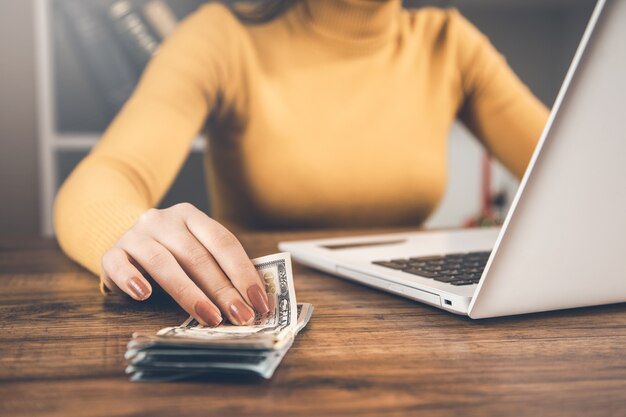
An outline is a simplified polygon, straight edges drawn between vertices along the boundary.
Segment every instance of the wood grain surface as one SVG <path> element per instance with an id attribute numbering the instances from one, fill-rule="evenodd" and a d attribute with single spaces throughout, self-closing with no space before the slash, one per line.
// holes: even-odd
<path id="1" fill-rule="evenodd" d="M 167 296 L 141 303 L 117 296 L 103 297 L 98 292 L 97 279 L 67 259 L 52 240 L 0 239 L 0 415 L 5 416 L 270 416 L 409 416 L 626 416 L 626 304 L 479 321 L 475 321 L 367 288 L 297 265 L 294 272 L 298 300 L 314 303 L 316 311 L 307 329 L 301 333 L 271 381 L 212 380 L 176 383 L 130 383 L 124 373 L 124 348 L 134 330 L 156 330 L 164 326 L 179 324 L 186 316 Z M 266 233 L 241 234 L 241 238 L 251 257 L 276 252 L 277 241 L 329 235 L 324 232 Z"/>

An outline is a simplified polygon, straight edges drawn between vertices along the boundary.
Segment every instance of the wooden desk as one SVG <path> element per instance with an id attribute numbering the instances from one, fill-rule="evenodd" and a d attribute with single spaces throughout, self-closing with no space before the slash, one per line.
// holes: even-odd
<path id="1" fill-rule="evenodd" d="M 298 300 L 314 303 L 316 311 L 307 329 L 299 336 L 271 381 L 223 381 L 138 384 L 129 382 L 123 372 L 125 345 L 134 329 L 155 329 L 180 323 L 186 315 L 169 301 L 137 303 L 121 298 L 99 296 L 96 279 L 65 258 L 52 240 L 0 240 L 0 416 L 180 416 L 184 415 L 221 416 L 327 416 L 331 415 L 376 416 L 432 415 L 437 416 L 597 416 L 626 416 L 626 304 L 476 322 L 298 266 L 294 269 Z M 312 233 L 246 234 L 241 239 L 252 257 L 275 252 L 278 240 L 309 237 Z"/>

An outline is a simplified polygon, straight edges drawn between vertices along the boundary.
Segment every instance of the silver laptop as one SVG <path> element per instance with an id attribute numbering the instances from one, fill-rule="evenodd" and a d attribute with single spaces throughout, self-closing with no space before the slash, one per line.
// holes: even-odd
<path id="1" fill-rule="evenodd" d="M 379 289 L 473 318 L 484 318 L 621 302 L 626 300 L 626 0 L 599 0 L 554 106 L 548 122 L 532 158 L 504 224 L 501 228 L 422 232 L 286 242 L 280 242 L 279 248 L 292 254 L 294 259 L 308 266 Z"/>

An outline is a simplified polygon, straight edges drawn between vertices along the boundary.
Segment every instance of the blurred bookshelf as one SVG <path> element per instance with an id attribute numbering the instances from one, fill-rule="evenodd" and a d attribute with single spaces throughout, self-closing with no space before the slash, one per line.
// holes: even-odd
<path id="1" fill-rule="evenodd" d="M 55 194 L 65 178 L 97 142 L 118 109 L 119 104 L 134 86 L 147 59 L 145 52 L 156 45 L 150 39 L 163 40 L 168 25 L 172 27 L 172 18 L 179 21 L 202 4 L 206 0 L 34 0 L 35 11 L 40 171 L 40 206 L 42 234 L 53 235 L 52 208 Z M 512 67 L 546 105 L 550 106 L 556 95 L 594 4 L 595 0 L 404 0 L 407 7 L 437 6 L 456 7 L 492 40 L 495 45 L 506 57 Z M 426 225 L 433 227 L 461 225 L 467 217 L 479 211 L 480 189 L 480 169 L 483 152 L 480 146 L 458 122 L 451 130 L 449 153 L 450 176 L 446 195 L 439 209 Z M 93 55 L 90 60 L 83 55 L 85 36 L 77 36 L 77 31 L 90 31 L 77 13 L 81 10 L 97 13 L 93 17 L 108 22 L 103 30 L 111 41 L 103 46 L 103 50 L 116 49 L 118 58 L 123 56 L 127 62 L 117 65 L 133 69 L 121 70 L 123 90 L 120 94 L 111 94 L 117 88 L 103 89 L 96 78 L 103 57 Z M 161 206 L 165 206 L 187 200 L 207 212 L 209 204 L 206 190 L 202 155 L 207 139 L 201 135 L 194 143 L 188 160 Z M 134 33 L 145 48 L 133 51 L 119 36 L 120 25 L 135 23 L 139 18 L 149 29 Z M 511 199 L 518 183 L 497 163 L 494 172 L 494 191 L 505 191 Z M 146 6 L 150 5 L 161 5 L 161 19 L 164 5 L 170 10 L 170 21 L 155 30 L 154 21 L 147 17 Z M 117 100 L 118 106 L 110 104 Z"/>
<path id="2" fill-rule="evenodd" d="M 154 43 L 162 41 L 173 24 L 192 12 L 205 1 L 199 0 L 34 0 L 35 10 L 39 139 L 40 177 L 40 210 L 42 234 L 53 235 L 52 213 L 53 201 L 59 187 L 72 170 L 93 147 L 132 90 L 149 58 L 146 54 L 155 47 Z M 201 155 L 206 145 L 206 138 L 201 135 L 194 141 L 184 172 L 190 171 L 194 174 L 180 175 L 163 203 L 194 199 L 197 206 L 208 209 L 208 201 L 204 184 L 198 188 L 198 181 L 204 181 Z M 112 101 L 108 93 L 98 81 L 96 65 L 101 65 L 101 71 L 117 70 L 118 82 L 124 87 Z M 96 50 L 97 42 L 107 42 L 106 48 L 113 56 L 125 60 L 112 67 Z M 148 15 L 148 6 L 166 14 L 158 29 Z M 133 51 L 126 43 L 133 35 L 147 47 L 147 51 Z M 132 57 L 141 56 L 143 52 L 145 56 L 138 60 Z M 85 54 L 92 54 L 90 63 Z M 117 81 L 110 76 L 109 84 Z M 116 89 L 113 83 L 109 91 Z M 189 193 L 191 187 L 197 192 Z M 117 23 L 127 27 L 116 27 Z"/>

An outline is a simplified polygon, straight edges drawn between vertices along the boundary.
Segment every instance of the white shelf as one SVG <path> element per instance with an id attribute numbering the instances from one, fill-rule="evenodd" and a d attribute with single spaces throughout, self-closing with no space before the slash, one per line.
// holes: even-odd
<path id="1" fill-rule="evenodd" d="M 93 133 L 86 133 L 84 134 L 58 134 L 53 138 L 52 143 L 55 150 L 62 151 L 87 151 L 94 147 L 100 138 L 100 135 Z M 192 152 L 203 152 L 206 148 L 206 138 L 202 136 L 198 136 L 195 140 L 192 146 Z"/>
<path id="2" fill-rule="evenodd" d="M 52 48 L 51 14 L 50 7 L 52 3 L 48 0 L 34 0 L 34 9 L 36 61 L 37 96 L 39 141 L 40 177 L 40 218 L 42 235 L 49 236 L 53 235 L 52 214 L 52 207 L 58 184 L 58 170 L 56 154 L 53 146 L 54 118 L 55 111 L 54 102 L 53 70 L 54 66 Z"/>

